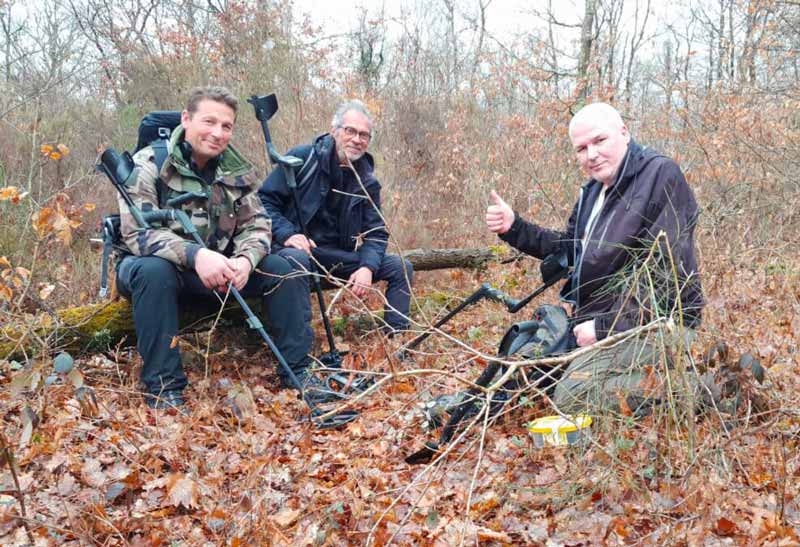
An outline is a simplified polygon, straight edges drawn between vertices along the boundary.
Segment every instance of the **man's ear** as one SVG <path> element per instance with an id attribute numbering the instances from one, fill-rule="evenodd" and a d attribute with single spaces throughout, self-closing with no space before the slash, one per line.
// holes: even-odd
<path id="1" fill-rule="evenodd" d="M 185 129 L 187 125 L 191 118 L 191 116 L 187 110 L 183 110 L 181 114 L 181 124 L 184 128 Z"/>

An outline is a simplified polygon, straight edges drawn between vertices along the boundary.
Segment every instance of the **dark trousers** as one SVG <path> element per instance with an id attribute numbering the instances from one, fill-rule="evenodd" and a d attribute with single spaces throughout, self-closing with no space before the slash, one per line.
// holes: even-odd
<path id="1" fill-rule="evenodd" d="M 378 271 L 373 273 L 373 282 L 380 281 L 387 281 L 387 287 L 385 295 L 387 303 L 384 310 L 384 322 L 394 330 L 403 330 L 408 328 L 409 323 L 408 318 L 410 306 L 411 284 L 413 280 L 413 267 L 409 261 L 395 255 L 385 255 Z M 318 247 L 313 250 L 314 259 L 329 273 L 340 279 L 346 280 L 350 275 L 360 267 L 360 261 L 357 253 L 329 247 Z M 280 248 L 276 251 L 279 256 L 286 258 L 299 271 L 312 271 L 310 257 L 303 251 L 293 248 Z M 307 300 L 304 306 L 310 309 L 310 305 Z"/>
<path id="2" fill-rule="evenodd" d="M 142 379 L 147 391 L 155 394 L 168 390 L 181 390 L 188 384 L 177 345 L 172 343 L 179 330 L 178 315 L 181 306 L 200 301 L 218 302 L 212 291 L 204 287 L 194 270 L 179 271 L 174 264 L 162 258 L 128 256 L 120 263 L 116 282 L 121 293 L 132 300 L 134 321 L 137 335 L 137 348 L 143 360 Z M 263 320 L 282 355 L 297 373 L 305 367 L 313 339 L 313 332 L 310 326 L 311 313 L 299 303 L 310 301 L 308 284 L 283 257 L 268 254 L 251 274 L 247 283 L 240 292 L 245 297 L 262 297 Z M 282 377 L 284 373 L 278 364 L 278 372 Z"/>

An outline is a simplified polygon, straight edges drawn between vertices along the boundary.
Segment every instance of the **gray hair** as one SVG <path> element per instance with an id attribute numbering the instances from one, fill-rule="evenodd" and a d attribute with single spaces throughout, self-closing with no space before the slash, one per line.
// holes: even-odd
<path id="1" fill-rule="evenodd" d="M 374 125 L 373 117 L 363 102 L 356 99 L 352 99 L 341 103 L 334 113 L 331 124 L 333 128 L 337 128 L 341 126 L 346 113 L 353 111 L 357 112 L 365 116 L 369 122 L 370 126 Z"/>

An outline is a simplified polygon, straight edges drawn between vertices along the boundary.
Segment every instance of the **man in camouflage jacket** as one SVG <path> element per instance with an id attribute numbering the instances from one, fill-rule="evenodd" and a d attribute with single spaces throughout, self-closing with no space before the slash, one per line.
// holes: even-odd
<path id="1" fill-rule="evenodd" d="M 271 224 L 256 194 L 259 184 L 252 167 L 229 143 L 235 123 L 238 101 L 226 88 L 208 87 L 193 89 L 179 127 L 173 133 L 167 148 L 167 157 L 158 173 L 152 147 L 144 148 L 134 156 L 136 168 L 127 184 L 131 198 L 142 211 L 166 207 L 168 203 L 181 208 L 189 217 L 206 243 L 205 248 L 196 243 L 177 223 L 164 227 L 139 228 L 123 199 L 119 201 L 123 239 L 132 254 L 121 261 L 118 270 L 118 285 L 121 293 L 132 299 L 138 348 L 143 360 L 142 380 L 147 391 L 146 400 L 153 409 L 184 405 L 183 391 L 187 383 L 175 337 L 178 332 L 179 304 L 200 300 L 216 300 L 212 291 L 224 294 L 230 283 L 246 297 L 262 296 L 266 322 L 279 350 L 302 381 L 308 381 L 307 366 L 312 334 L 308 320 L 294 303 L 308 300 L 308 285 L 303 279 L 289 275 L 294 270 L 284 258 L 270 254 Z"/>

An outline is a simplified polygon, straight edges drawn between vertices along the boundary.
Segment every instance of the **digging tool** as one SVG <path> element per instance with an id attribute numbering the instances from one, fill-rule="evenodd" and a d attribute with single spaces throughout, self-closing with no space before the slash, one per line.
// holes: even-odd
<path id="1" fill-rule="evenodd" d="M 205 243 L 185 212 L 179 209 L 160 209 L 143 212 L 135 205 L 127 190 L 126 183 L 134 172 L 135 167 L 131 155 L 127 152 L 120 156 L 112 147 L 104 151 L 96 168 L 108 177 L 127 205 L 140 229 L 147 229 L 151 224 L 178 221 L 186 234 L 190 235 L 196 243 L 205 248 Z M 320 429 L 338 428 L 354 420 L 358 415 L 354 410 L 345 410 L 324 419 L 319 418 L 327 412 L 309 398 L 298 378 L 264 328 L 260 320 L 252 311 L 236 288 L 229 284 L 229 290 L 246 315 L 248 326 L 257 332 L 273 353 L 294 387 L 300 392 L 301 397 L 311 411 L 311 420 Z M 180 202 L 182 196 L 175 199 Z"/>

